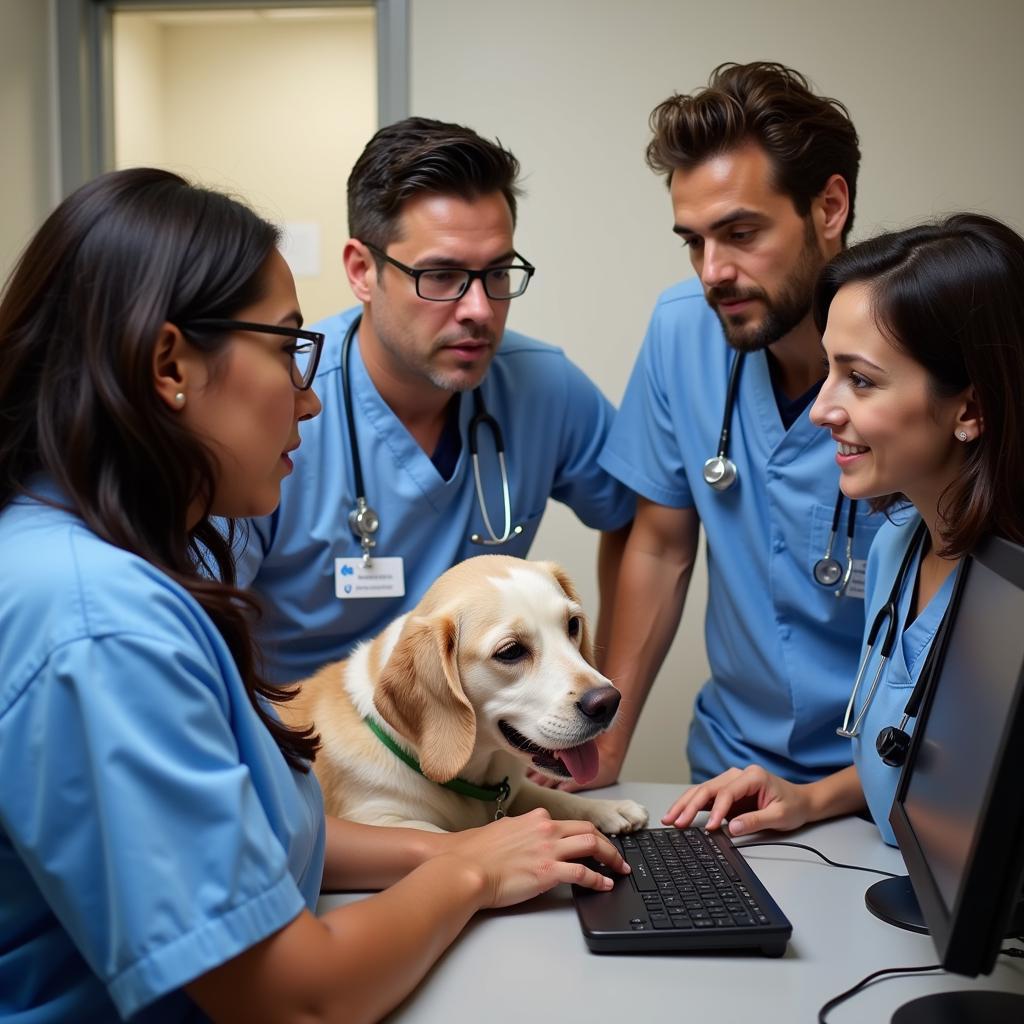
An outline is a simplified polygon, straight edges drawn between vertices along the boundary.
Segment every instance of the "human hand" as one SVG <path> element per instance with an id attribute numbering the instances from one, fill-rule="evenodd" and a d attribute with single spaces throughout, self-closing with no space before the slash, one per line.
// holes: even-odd
<path id="1" fill-rule="evenodd" d="M 576 783 L 572 778 L 560 780 L 534 770 L 527 771 L 526 777 L 529 781 L 546 788 L 558 789 L 567 792 L 575 792 L 613 785 L 618 781 L 625 755 L 625 751 L 613 748 L 603 735 L 596 740 L 599 757 L 599 769 L 596 775 L 585 784 Z"/>
<path id="2" fill-rule="evenodd" d="M 448 856 L 457 857 L 480 874 L 482 885 L 481 907 L 504 907 L 518 903 L 547 891 L 560 883 L 571 883 L 598 890 L 611 890 L 614 880 L 579 862 L 582 858 L 591 858 L 622 874 L 628 873 L 628 866 L 613 845 L 589 821 L 554 821 L 545 809 L 537 809 L 522 815 L 508 816 L 484 826 L 451 835 Z"/>
<path id="3" fill-rule="evenodd" d="M 709 830 L 719 829 L 729 812 L 734 811 L 738 814 L 730 818 L 728 829 L 731 835 L 737 836 L 764 829 L 785 831 L 797 828 L 806 823 L 811 813 L 806 785 L 794 784 L 768 772 L 760 766 L 752 765 L 742 770 L 732 768 L 712 779 L 692 787 L 677 799 L 662 818 L 662 823 L 682 828 L 689 826 L 699 811 L 711 810 L 706 825 Z"/>

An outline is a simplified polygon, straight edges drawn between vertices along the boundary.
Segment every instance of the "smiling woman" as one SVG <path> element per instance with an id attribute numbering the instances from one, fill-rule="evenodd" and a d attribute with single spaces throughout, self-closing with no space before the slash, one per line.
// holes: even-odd
<path id="1" fill-rule="evenodd" d="M 839 254 L 822 273 L 815 296 L 815 312 L 830 370 L 811 411 L 811 419 L 834 437 L 843 493 L 854 499 L 869 499 L 889 516 L 874 540 L 867 564 L 865 645 L 840 735 L 852 739 L 854 765 L 814 783 L 796 786 L 756 766 L 728 771 L 682 795 L 663 820 L 685 826 L 701 808 L 711 808 L 708 827 L 720 827 L 728 815 L 733 836 L 764 828 L 786 829 L 867 806 L 887 843 L 896 843 L 888 818 L 902 761 L 887 739 L 890 724 L 915 715 L 917 680 L 927 677 L 928 656 L 947 612 L 957 565 L 989 533 L 1024 543 L 1024 429 L 1017 397 L 1024 391 L 1024 240 L 1007 226 L 982 215 L 961 214 L 938 223 L 881 236 Z"/>
<path id="2" fill-rule="evenodd" d="M 574 861 L 591 855 L 621 870 L 623 861 L 590 822 L 560 821 L 538 811 L 452 837 L 327 820 L 311 765 L 319 742 L 308 722 L 289 729 L 278 713 L 294 694 L 265 683 L 250 628 L 256 601 L 234 586 L 231 517 L 273 512 L 299 440 L 299 424 L 320 411 L 312 381 L 320 335 L 303 330 L 291 275 L 275 247 L 277 232 L 244 205 L 164 171 L 138 168 L 104 175 L 70 196 L 52 213 L 24 252 L 0 303 L 0 778 L 0 1017 L 110 1022 L 140 1015 L 164 1022 L 213 1021 L 376 1020 L 406 996 L 477 909 L 519 902 L 565 880 L 608 889 L 610 880 Z M 365 889 L 395 884 L 382 895 L 314 918 L 321 885 Z"/>

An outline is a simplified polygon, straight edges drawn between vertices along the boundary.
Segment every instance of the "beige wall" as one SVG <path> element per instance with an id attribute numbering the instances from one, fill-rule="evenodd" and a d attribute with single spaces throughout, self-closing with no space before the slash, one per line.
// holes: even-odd
<path id="1" fill-rule="evenodd" d="M 684 252 L 669 230 L 671 213 L 664 185 L 643 166 L 647 114 L 666 95 L 698 87 L 721 60 L 776 59 L 803 70 L 822 91 L 845 101 L 861 134 L 864 157 L 855 237 L 958 208 L 985 209 L 1024 229 L 1024 134 L 1020 127 L 1020 103 L 1024 93 L 1024 5 L 1017 0 L 860 0 L 719 0 L 713 3 L 690 0 L 521 0 L 513 6 L 462 0 L 412 0 L 412 112 L 463 121 L 509 145 L 523 163 L 528 193 L 523 204 L 516 246 L 540 268 L 529 293 L 516 303 L 509 325 L 562 345 L 616 402 L 621 396 L 655 297 L 662 287 L 689 274 Z M 702 625 L 706 577 L 702 566 L 694 581 L 680 634 L 653 692 L 624 772 L 627 778 L 680 782 L 686 777 L 682 746 L 694 696 L 705 676 Z M 532 554 L 560 559 L 584 583 L 590 608 L 596 607 L 593 571 L 594 538 L 560 507 L 546 518 Z"/>
<path id="2" fill-rule="evenodd" d="M 53 141 L 53 112 L 55 90 L 51 84 L 53 69 L 50 53 L 51 10 L 45 0 L 0 0 L 0 282 L 6 278 L 19 254 L 52 205 L 55 196 L 56 150 Z"/>
<path id="3" fill-rule="evenodd" d="M 244 12 L 156 14 L 145 12 L 116 14 L 114 26 L 116 164 L 120 167 L 147 164 L 163 166 L 208 185 L 240 195 L 276 224 L 315 224 L 319 232 L 319 274 L 295 277 L 305 320 L 314 321 L 353 302 L 339 259 L 346 236 L 345 182 L 352 164 L 376 126 L 376 64 L 373 11 L 366 9 L 311 12 L 306 18 L 291 20 Z"/>
<path id="4" fill-rule="evenodd" d="M 670 213 L 664 187 L 642 164 L 647 112 L 671 91 L 695 88 L 718 61 L 769 58 L 792 64 L 849 106 L 862 137 L 864 159 L 855 237 L 960 207 L 989 210 L 1024 230 L 1024 141 L 1018 108 L 1024 92 L 1024 62 L 1017 51 L 1024 36 L 1024 5 L 1017 0 L 860 0 L 717 0 L 521 0 L 513 6 L 469 0 L 412 0 L 411 110 L 465 122 L 508 143 L 523 161 L 527 191 L 517 243 L 541 269 L 529 293 L 515 305 L 511 325 L 563 345 L 615 401 L 620 397 L 658 290 L 687 273 L 683 252 L 669 231 Z M 189 167 L 249 194 L 273 215 L 329 220 L 341 208 L 345 174 L 333 164 L 309 158 L 309 140 L 336 135 L 300 121 L 319 85 L 296 74 L 281 112 L 252 111 L 246 84 L 269 65 L 252 61 L 253 68 L 207 76 L 175 115 L 176 148 L 201 143 Z M 55 151 L 50 141 L 49 4 L 41 0 L 0 0 L 0 181 L 0 268 L 3 272 L 51 203 Z M 701 629 L 705 579 L 702 569 L 695 581 L 679 638 L 655 688 L 625 771 L 628 777 L 681 782 L 685 772 L 681 748 L 694 694 L 706 672 Z M 594 608 L 593 537 L 557 506 L 546 519 L 533 553 L 562 560 L 582 583 Z M 230 121 L 201 139 L 190 126 L 194 111 L 230 94 L 239 120 L 256 123 L 267 143 L 259 154 L 234 152 Z M 268 154 L 287 154 L 287 178 L 300 186 L 299 212 L 274 210 L 261 185 L 245 186 L 244 174 Z M 325 115 L 359 148 L 372 131 L 373 121 L 346 113 L 342 99 Z M 313 316 L 344 303 L 340 270 L 320 298 L 306 301 Z M 338 259 L 339 228 L 325 229 L 325 267 Z M 234 158 L 212 175 L 204 161 L 215 151 Z"/>

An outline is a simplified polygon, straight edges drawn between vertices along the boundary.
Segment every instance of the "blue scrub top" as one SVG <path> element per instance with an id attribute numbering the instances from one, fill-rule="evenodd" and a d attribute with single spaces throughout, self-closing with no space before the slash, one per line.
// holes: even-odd
<path id="1" fill-rule="evenodd" d="M 879 680 L 878 687 L 857 736 L 852 740 L 854 760 L 870 812 L 886 843 L 895 846 L 896 840 L 888 819 L 902 768 L 887 766 L 878 755 L 875 744 L 879 732 L 888 726 L 900 724 L 907 703 L 920 674 L 951 597 L 956 573 L 951 573 L 917 618 L 905 629 L 920 564 L 919 551 L 909 569 L 897 602 L 899 638 Z M 887 601 L 903 558 L 920 518 L 913 509 L 893 513 L 893 521 L 884 523 L 879 530 L 869 555 L 867 589 L 868 616 L 863 645 L 866 651 L 868 630 L 878 611 Z M 882 630 L 868 663 L 853 711 L 859 715 L 880 659 Z M 915 722 L 911 718 L 904 730 L 911 735 Z"/>
<path id="2" fill-rule="evenodd" d="M 826 550 L 838 488 L 835 442 L 804 413 L 785 431 L 774 396 L 765 352 L 751 353 L 744 362 L 728 451 L 738 470 L 738 481 L 729 491 L 716 492 L 702 480 L 703 463 L 717 451 L 730 368 L 735 357 L 695 278 L 667 290 L 659 299 L 612 432 L 599 461 L 618 479 L 653 502 L 672 508 L 696 508 L 707 541 L 709 588 L 704 634 L 712 675 L 697 697 L 687 750 L 693 781 L 702 781 L 732 767 L 755 763 L 796 782 L 812 781 L 850 764 L 849 744 L 834 735 L 849 693 L 864 623 L 863 598 L 835 595 L 814 581 L 811 568 Z M 880 519 L 858 506 L 854 559 L 864 560 Z M 833 554 L 844 557 L 846 509 Z"/>
<path id="3" fill-rule="evenodd" d="M 251 706 L 227 646 L 211 620 L 187 591 L 147 562 L 98 538 L 76 515 L 21 498 L 0 512 L 0 866 L 0 1019 L 27 1024 L 75 1021 L 183 1022 L 206 1019 L 180 987 L 279 930 L 317 900 L 323 870 L 325 827 L 320 790 L 313 775 L 293 771 Z"/>
<path id="4" fill-rule="evenodd" d="M 324 407 L 320 416 L 301 427 L 302 445 L 294 455 L 295 470 L 283 483 L 281 504 L 273 515 L 248 522 L 249 538 L 238 558 L 240 583 L 256 590 L 267 608 L 260 627 L 269 678 L 283 683 L 309 676 L 325 663 L 345 657 L 357 642 L 372 637 L 399 615 L 411 609 L 438 576 L 453 565 L 477 554 L 498 553 L 526 557 L 550 497 L 567 504 L 589 528 L 613 531 L 629 522 L 635 510 L 635 495 L 597 465 L 597 458 L 611 425 L 614 409 L 593 383 L 556 348 L 507 331 L 481 386 L 486 407 L 503 431 L 513 525 L 522 524 L 524 533 L 500 547 L 481 547 L 468 540 L 472 532 L 487 536 L 477 501 L 467 437 L 474 402 L 470 393 L 463 395 L 459 415 L 462 450 L 451 478 L 446 480 L 380 396 L 367 373 L 355 339 L 350 352 L 350 375 L 357 439 L 367 501 L 381 519 L 374 556 L 404 559 L 405 596 L 340 600 L 335 594 L 335 558 L 359 556 L 361 549 L 347 522 L 355 501 L 351 449 L 343 401 L 340 366 L 343 336 L 359 310 L 348 310 L 315 326 L 327 336 L 314 387 Z M 478 433 L 483 487 L 492 524 L 500 534 L 504 521 L 500 476 L 491 432 L 483 426 Z"/>

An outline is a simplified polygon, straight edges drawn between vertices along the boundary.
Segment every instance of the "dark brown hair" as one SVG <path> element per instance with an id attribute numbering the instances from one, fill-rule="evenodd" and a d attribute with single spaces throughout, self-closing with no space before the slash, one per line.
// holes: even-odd
<path id="1" fill-rule="evenodd" d="M 945 546 L 940 552 L 944 557 L 958 557 L 970 551 L 989 531 L 1024 544 L 1024 423 L 1020 411 L 1020 397 L 1024 392 L 1024 238 L 1002 223 L 985 215 L 962 213 L 934 223 L 877 236 L 840 253 L 824 268 L 815 293 L 814 314 L 818 328 L 823 332 L 832 300 L 843 285 L 860 282 L 869 285 L 874 317 L 880 331 L 927 371 L 935 397 L 951 397 L 973 385 L 983 424 L 980 436 L 969 443 L 964 470 L 941 497 L 939 509 Z M 872 503 L 876 509 L 888 509 L 907 500 L 899 494 L 885 496 Z"/>
<path id="2" fill-rule="evenodd" d="M 860 153 L 857 134 L 844 105 L 835 99 L 814 95 L 805 76 L 783 65 L 770 62 L 755 62 L 747 64 L 725 63 L 713 70 L 706 88 L 689 95 L 676 94 L 658 105 L 649 117 L 653 136 L 646 150 L 646 161 L 653 171 L 666 174 L 669 180 L 675 169 L 690 170 L 705 161 L 749 142 L 756 142 L 773 161 L 776 190 L 790 197 L 799 216 L 807 216 L 813 198 L 819 194 L 833 174 L 844 177 L 849 191 L 849 212 L 843 231 L 844 243 L 853 223 Z"/>
<path id="3" fill-rule="evenodd" d="M 0 511 L 17 496 L 31 493 L 31 477 L 44 472 L 59 486 L 68 505 L 101 539 L 142 557 L 184 587 L 206 611 L 228 644 L 255 710 L 292 766 L 307 770 L 319 743 L 312 730 L 290 731 L 261 704 L 290 699 L 294 692 L 277 689 L 263 681 L 251 627 L 256 601 L 236 587 L 231 548 L 234 524 L 222 531 L 208 517 L 217 474 L 215 456 L 155 396 L 152 355 L 163 323 L 230 317 L 260 297 L 265 266 L 277 240 L 277 230 L 241 204 L 221 194 L 195 187 L 167 171 L 140 168 L 104 174 L 73 193 L 48 217 L 19 260 L 0 299 Z M 199 335 L 188 340 L 214 355 L 227 341 L 224 336 Z M 191 532 L 187 526 L 188 510 L 199 500 L 207 512 Z"/>
<path id="4" fill-rule="evenodd" d="M 348 180 L 348 218 L 350 235 L 382 250 L 398 237 L 401 208 L 407 200 L 420 195 L 446 195 L 471 200 L 500 191 L 508 203 L 514 224 L 516 217 L 519 165 L 515 157 L 498 142 L 492 143 L 467 127 L 420 117 L 410 117 L 380 129 L 369 142 L 354 166 Z"/>

